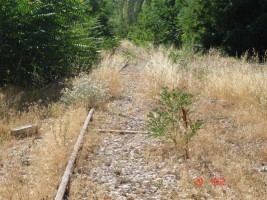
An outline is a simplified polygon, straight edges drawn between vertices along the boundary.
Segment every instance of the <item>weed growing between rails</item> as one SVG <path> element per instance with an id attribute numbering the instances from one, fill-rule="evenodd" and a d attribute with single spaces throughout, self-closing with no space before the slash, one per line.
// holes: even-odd
<path id="1" fill-rule="evenodd" d="M 170 90 L 165 87 L 160 95 L 161 98 L 159 102 L 159 108 L 156 108 L 148 115 L 152 133 L 156 137 L 160 136 L 164 136 L 168 139 L 171 139 L 174 143 L 177 148 L 179 137 L 180 137 L 185 146 L 185 158 L 189 160 L 189 141 L 196 135 L 202 124 L 201 120 L 193 121 L 190 117 L 191 109 L 190 111 L 189 107 L 192 103 L 191 99 L 192 99 L 193 95 L 191 94 L 185 93 L 183 89 Z"/>

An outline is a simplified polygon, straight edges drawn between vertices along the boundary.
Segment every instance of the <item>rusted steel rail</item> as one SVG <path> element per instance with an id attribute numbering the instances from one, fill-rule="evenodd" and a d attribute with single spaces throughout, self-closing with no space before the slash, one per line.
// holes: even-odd
<path id="1" fill-rule="evenodd" d="M 70 179 L 71 174 L 81 146 L 86 131 L 93 114 L 94 110 L 93 107 L 89 112 L 82 128 L 79 135 L 75 145 L 73 149 L 73 151 L 67 164 L 66 169 L 62 178 L 56 195 L 55 200 L 63 200 L 65 196 L 66 192 Z M 118 130 L 102 130 L 98 129 L 100 130 L 93 130 L 95 131 L 104 132 L 108 132 L 127 133 L 148 133 L 150 132 L 144 131 L 138 131 L 122 130 L 124 131 Z M 120 71 L 127 67 L 129 65 L 130 61 L 131 60 L 127 60 L 123 66 L 118 70 Z M 140 59 L 145 60 L 135 55 L 133 55 L 129 53 L 126 51 L 121 50 L 122 52 L 133 56 Z"/>
<path id="2" fill-rule="evenodd" d="M 81 130 L 75 145 L 73 149 L 73 151 L 67 165 L 65 172 L 63 176 L 56 195 L 55 200 L 63 200 L 67 187 L 69 183 L 71 173 L 79 151 L 85 134 L 88 126 L 93 114 L 94 110 L 93 107 L 89 112 L 87 116 L 83 126 Z"/>

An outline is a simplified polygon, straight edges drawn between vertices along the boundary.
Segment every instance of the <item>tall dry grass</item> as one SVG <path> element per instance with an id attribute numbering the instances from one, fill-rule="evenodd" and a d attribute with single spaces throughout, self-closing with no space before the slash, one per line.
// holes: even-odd
<path id="1" fill-rule="evenodd" d="M 121 84 L 122 84 L 121 80 L 122 80 L 120 71 L 123 65 L 127 62 L 127 57 L 126 59 L 123 55 L 116 53 L 118 54 L 110 55 L 105 55 L 101 56 L 103 57 L 101 61 L 98 65 L 92 72 L 90 75 L 92 79 L 102 83 L 106 85 L 108 89 L 109 94 L 112 96 L 117 96 L 120 94 L 121 90 Z"/>
<path id="2" fill-rule="evenodd" d="M 183 56 L 182 50 L 166 49 L 160 46 L 160 48 L 152 50 L 145 66 L 145 70 L 143 74 L 144 83 L 148 91 L 154 94 L 159 92 L 163 86 L 172 88 L 179 87 L 185 87 L 190 91 L 200 94 L 207 97 L 233 101 L 235 103 L 241 103 L 245 105 L 254 106 L 261 109 L 267 109 L 267 64 L 250 63 L 242 59 L 226 57 L 213 50 L 208 54 L 201 56 L 192 55 L 192 57 Z M 170 55 L 174 50 L 180 57 L 175 64 Z"/>
<path id="3" fill-rule="evenodd" d="M 218 53 L 211 53 L 207 55 L 199 58 L 195 60 L 189 64 L 189 68 L 196 69 L 201 73 L 203 73 L 202 77 L 203 81 L 203 90 L 204 94 L 211 97 L 233 101 L 235 103 L 241 103 L 245 105 L 250 106 L 258 107 L 261 109 L 267 108 L 267 92 L 266 88 L 267 84 L 267 64 L 250 63 L 245 60 L 220 56 Z"/>
<path id="4" fill-rule="evenodd" d="M 9 145 L 0 150 L 3 156 L 1 161 L 4 166 L 1 171 L 5 176 L 0 179 L 0 195 L 2 199 L 53 199 L 59 182 L 64 171 L 65 167 L 78 133 L 86 115 L 86 112 L 84 108 L 77 108 L 75 109 L 69 109 L 65 110 L 64 114 L 57 118 L 46 120 L 46 122 L 42 122 L 40 138 L 30 138 L 19 141 L 9 142 Z M 16 150 L 12 153 L 12 149 L 7 148 L 10 146 Z"/>
<path id="5" fill-rule="evenodd" d="M 248 63 L 243 59 L 225 57 L 214 51 L 202 56 L 195 55 L 178 50 L 161 47 L 157 49 L 145 49 L 137 47 L 127 41 L 123 41 L 121 47 L 133 54 L 143 58 L 142 60 L 117 52 L 113 55 L 109 54 L 103 54 L 103 59 L 91 74 L 84 74 L 76 77 L 72 82 L 72 86 L 64 90 L 68 106 L 60 101 L 51 102 L 44 106 L 37 102 L 39 94 L 35 94 L 29 104 L 24 106 L 23 110 L 17 109 L 22 93 L 18 91 L 14 93 L 7 91 L 0 91 L 0 199 L 52 199 L 55 193 L 69 155 L 86 114 L 86 108 L 92 102 L 102 105 L 112 96 L 119 96 L 121 92 L 121 74 L 119 70 L 128 59 L 138 59 L 138 63 L 144 66 L 142 70 L 143 91 L 148 98 L 155 97 L 160 92 L 162 87 L 185 87 L 190 92 L 198 96 L 194 104 L 195 116 L 204 120 L 203 128 L 195 140 L 191 143 L 192 166 L 199 166 L 201 162 L 200 158 L 204 155 L 226 180 L 228 185 L 235 190 L 241 199 L 265 199 L 266 183 L 264 174 L 258 170 L 263 164 L 267 163 L 267 137 L 266 133 L 267 127 L 266 121 L 267 97 L 267 64 Z M 41 138 L 30 138 L 20 141 L 10 137 L 9 130 L 15 126 L 29 124 L 36 123 L 41 125 Z M 204 176 L 205 170 L 200 171 L 196 167 L 195 171 Z M 55 98 L 59 94 L 54 94 Z"/>
<path id="6" fill-rule="evenodd" d="M 78 135 L 80 129 L 86 117 L 88 107 L 95 106 L 101 106 L 107 102 L 109 98 L 120 94 L 121 80 L 119 70 L 122 65 L 127 59 L 122 56 L 105 54 L 104 59 L 93 70 L 91 74 L 82 74 L 73 79 L 69 85 L 60 92 L 58 90 L 57 99 L 52 92 L 50 97 L 48 91 L 47 98 L 55 100 L 43 103 L 38 99 L 44 99 L 40 91 L 24 91 L 20 89 L 4 90 L 0 93 L 0 193 L 0 199 L 53 199 L 56 193 L 57 187 L 64 172 L 66 164 Z M 22 140 L 18 140 L 10 136 L 10 129 L 24 124 L 38 124 L 40 127 L 40 135 L 36 137 L 26 138 Z M 10 100 L 14 100 L 11 105 Z"/>
<path id="7" fill-rule="evenodd" d="M 267 136 L 266 132 L 267 128 L 266 120 L 267 100 L 267 63 L 249 62 L 242 58 L 233 58 L 221 55 L 217 51 L 211 50 L 207 55 L 195 55 L 185 54 L 180 50 L 161 48 L 151 50 L 142 77 L 144 81 L 144 85 L 145 91 L 148 97 L 156 97 L 155 95 L 160 93 L 162 87 L 167 87 L 171 88 L 180 87 L 186 87 L 186 90 L 192 93 L 196 96 L 196 100 L 193 106 L 195 111 L 194 116 L 204 121 L 203 128 L 191 145 L 192 162 L 197 166 L 202 162 L 202 157 L 205 156 L 209 161 L 220 173 L 227 180 L 227 184 L 234 190 L 240 199 L 266 199 L 266 182 L 264 174 L 261 170 L 261 166 L 267 165 Z M 205 176 L 203 171 L 199 176 Z M 197 167 L 196 171 L 202 170 Z"/>
<path id="8" fill-rule="evenodd" d="M 128 53 L 128 57 L 133 59 L 133 61 L 136 57 L 139 58 L 143 58 L 145 61 L 147 58 L 150 54 L 150 50 L 153 49 L 153 45 L 152 44 L 147 46 L 148 47 L 138 47 L 128 40 L 122 40 L 118 49 L 124 50 L 125 52 L 123 53 Z"/>

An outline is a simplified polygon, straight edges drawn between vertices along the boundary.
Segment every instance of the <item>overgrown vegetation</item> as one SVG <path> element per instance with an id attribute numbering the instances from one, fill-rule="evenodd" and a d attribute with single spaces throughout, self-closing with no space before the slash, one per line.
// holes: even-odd
<path id="1" fill-rule="evenodd" d="M 94 80 L 89 76 L 84 74 L 85 75 L 81 75 L 75 79 L 73 83 L 71 88 L 66 88 L 62 91 L 62 95 L 61 100 L 64 104 L 68 105 L 73 104 L 79 104 L 86 103 L 88 108 L 88 106 L 97 106 L 102 103 L 103 103 L 109 98 L 108 95 L 108 87 L 103 84 L 105 83 L 101 83 Z"/>
<path id="2" fill-rule="evenodd" d="M 182 88 L 186 87 L 186 92 L 195 94 L 196 97 L 190 108 L 195 111 L 189 115 L 194 119 L 200 119 L 204 121 L 199 132 L 190 143 L 190 158 L 188 162 L 190 173 L 194 170 L 198 177 L 202 177 L 206 182 L 214 176 L 214 174 L 210 175 L 210 171 L 206 169 L 204 159 L 209 163 L 208 165 L 214 166 L 221 174 L 217 176 L 225 177 L 228 186 L 234 188 L 235 192 L 239 199 L 250 199 L 256 196 L 260 199 L 266 199 L 265 175 L 264 168 L 266 161 L 267 150 L 266 145 L 267 138 L 266 131 L 266 105 L 267 100 L 266 90 L 267 78 L 266 63 L 248 62 L 246 57 L 241 59 L 229 57 L 221 54 L 212 48 L 206 55 L 188 54 L 183 51 L 162 47 L 149 50 L 145 58 L 146 62 L 143 68 L 142 76 L 143 90 L 147 98 L 154 99 L 155 107 L 157 106 L 158 99 L 156 94 L 161 92 L 162 87 L 169 87 L 171 91 L 176 88 Z M 182 145 L 178 145 L 178 150 L 168 143 L 161 147 L 157 146 L 152 147 L 151 154 L 155 155 L 155 165 L 159 159 L 162 159 L 176 167 L 177 161 L 172 157 L 184 155 L 184 149 Z M 207 185 L 200 188 L 195 194 L 199 198 L 205 196 L 205 190 L 208 194 L 211 188 Z M 185 183 L 191 188 L 192 184 L 188 180 L 186 176 Z M 190 189 L 190 194 L 195 193 Z M 231 193 L 228 198 L 232 197 Z M 220 194 L 224 194 L 215 190 Z"/>
<path id="3" fill-rule="evenodd" d="M 97 60 L 99 50 L 112 47 L 117 44 L 115 37 L 123 38 L 128 37 L 140 45 L 152 41 L 154 45 L 163 44 L 168 44 L 200 51 L 215 47 L 231 55 L 241 55 L 247 51 L 250 55 L 256 52 L 263 61 L 267 43 L 266 39 L 267 31 L 266 23 L 267 9 L 266 1 L 259 0 L 255 1 L 249 0 L 244 1 L 236 0 L 185 0 L 168 1 L 156 0 L 129 0 L 125 1 L 121 0 L 112 1 L 108 0 L 62 0 L 58 1 L 48 0 L 39 1 L 17 0 L 3 0 L 0 4 L 0 51 L 1 55 L 0 66 L 0 84 L 13 84 L 23 86 L 33 86 L 38 87 L 62 80 L 66 77 L 75 76 L 80 72 L 90 70 L 93 63 Z"/>
<path id="4" fill-rule="evenodd" d="M 265 36 L 267 33 L 266 19 L 267 21 L 267 5 L 266 1 L 258 0 L 205 0 L 150 0 L 143 1 L 129 0 L 119 5 L 123 12 L 118 19 L 126 25 L 123 25 L 124 29 L 124 35 L 128 37 L 138 44 L 143 44 L 147 42 L 152 42 L 156 45 L 161 44 L 171 44 L 177 47 L 183 47 L 197 51 L 205 51 L 212 47 L 215 47 L 233 56 L 241 55 L 247 51 L 252 54 L 254 50 L 259 53 L 259 56 L 262 60 L 267 47 L 267 41 Z M 128 21 L 129 15 L 137 16 Z"/>
<path id="5" fill-rule="evenodd" d="M 0 0 L 0 143 L 1 149 L 0 166 L 7 167 L 8 172 L 1 181 L 1 195 L 8 199 L 31 199 L 52 198 L 68 154 L 86 113 L 85 107 L 102 105 L 111 98 L 121 94 L 121 78 L 120 67 L 129 59 L 142 67 L 140 78 L 144 87 L 140 88 L 140 96 L 153 100 L 163 87 L 171 88 L 162 90 L 159 107 L 149 115 L 154 136 L 164 136 L 178 146 L 181 140 L 185 148 L 185 157 L 189 158 L 189 141 L 190 143 L 190 161 L 198 166 L 203 155 L 225 176 L 229 185 L 234 187 L 242 199 L 260 198 L 266 196 L 266 185 L 262 171 L 267 159 L 266 139 L 267 77 L 266 65 L 267 31 L 267 2 L 262 0 L 113 0 Z M 26 148 L 19 142 L 11 141 L 10 128 L 30 123 L 42 124 L 42 138 L 37 140 L 25 139 Z M 146 48 L 138 47 L 129 42 L 123 41 L 121 47 L 142 58 L 136 62 L 136 57 L 127 54 L 127 58 L 116 55 L 116 51 L 110 54 L 104 54 L 100 63 L 100 51 L 112 48 L 118 44 L 118 39 L 129 38 L 137 44 L 146 45 Z M 41 159 L 32 160 L 31 166 L 23 166 L 21 158 L 29 154 Z M 14 146 L 21 148 L 22 155 L 17 155 Z M 191 93 L 197 95 L 197 101 L 191 102 Z M 24 167 L 30 175 L 25 180 Z M 228 54 L 234 56 L 239 55 L 239 59 L 225 56 Z M 205 123 L 201 127 L 201 122 L 193 119 L 202 119 Z M 45 187 L 48 179 L 51 183 L 49 187 Z M 189 93 L 175 88 L 185 88 Z M 164 155 L 164 149 L 158 148 L 160 152 Z M 192 52 L 204 52 L 207 54 L 197 54 Z M 195 134 L 204 130 L 206 134 Z M 165 153 L 171 155 L 168 147 Z"/>
<path id="6" fill-rule="evenodd" d="M 0 198 L 5 199 L 39 199 L 46 198 L 53 199 L 61 177 L 65 169 L 65 165 L 68 159 L 80 129 L 88 112 L 88 107 L 97 106 L 101 106 L 112 96 L 120 95 L 119 90 L 121 77 L 118 71 L 125 60 L 122 56 L 116 55 L 111 56 L 107 53 L 103 56 L 107 57 L 89 74 L 83 73 L 76 77 L 72 78 L 62 91 L 61 98 L 53 101 L 47 100 L 44 106 L 42 101 L 35 101 L 31 103 L 25 103 L 22 110 L 18 110 L 21 106 L 21 101 L 26 102 L 28 100 L 35 99 L 41 96 L 40 91 L 29 90 L 29 93 L 20 95 L 11 90 L 4 90 L 0 92 L 0 159 L 1 171 L 4 175 L 0 178 Z M 28 124 L 38 124 L 40 128 L 40 135 L 22 140 L 16 140 L 10 136 L 10 129 L 16 127 L 22 126 Z M 47 88 L 46 97 L 50 99 L 54 92 L 60 92 L 58 90 L 54 91 L 53 88 Z M 23 175 L 20 171 L 24 171 Z M 9 148 L 15 149 L 14 151 Z"/>
<path id="7" fill-rule="evenodd" d="M 177 148 L 179 138 L 181 138 L 183 143 L 185 147 L 185 158 L 189 160 L 189 141 L 196 135 L 202 124 L 201 120 L 197 120 L 195 121 L 191 119 L 190 115 L 192 111 L 189 108 L 192 103 L 192 99 L 193 95 L 188 93 L 185 93 L 183 89 L 169 90 L 168 88 L 164 88 L 160 95 L 159 108 L 156 108 L 148 115 L 152 133 L 154 137 L 164 136 L 168 139 L 171 139 L 174 143 Z"/>
<path id="8" fill-rule="evenodd" d="M 106 25 L 106 19 L 100 15 L 94 6 L 93 1 L 89 0 L 82 1 L 78 0 L 63 0 L 57 1 L 49 0 L 39 1 L 17 0 L 13 1 L 9 0 L 3 0 L 0 4 L 0 36 L 1 40 L 0 47 L 1 58 L 0 63 L 0 84 L 12 83 L 13 84 L 27 86 L 41 86 L 46 85 L 52 82 L 59 81 L 66 77 L 72 76 L 82 71 L 89 69 L 98 56 L 98 51 L 109 44 L 106 43 L 114 44 L 111 31 Z M 106 40 L 107 36 L 111 39 Z"/>

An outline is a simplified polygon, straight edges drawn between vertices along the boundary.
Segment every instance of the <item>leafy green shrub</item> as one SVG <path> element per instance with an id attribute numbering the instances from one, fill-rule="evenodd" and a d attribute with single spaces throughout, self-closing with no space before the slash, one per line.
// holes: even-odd
<path id="1" fill-rule="evenodd" d="M 183 89 L 171 90 L 165 87 L 160 95 L 161 99 L 159 101 L 159 108 L 155 108 L 148 115 L 152 133 L 154 137 L 165 136 L 167 139 L 171 139 L 174 143 L 176 147 L 178 138 L 180 136 L 185 143 L 185 156 L 188 160 L 189 156 L 189 141 L 196 135 L 202 124 L 201 120 L 194 121 L 190 119 L 191 112 L 189 108 L 192 102 L 191 100 L 194 95 L 187 93 L 185 93 Z"/>
<path id="2" fill-rule="evenodd" d="M 62 94 L 61 101 L 66 105 L 74 104 L 85 103 L 89 106 L 97 106 L 106 101 L 109 97 L 109 92 L 108 87 L 92 79 L 86 75 L 81 75 L 81 76 L 77 78 L 74 80 L 72 88 L 67 88 L 63 89 Z"/>
<path id="3" fill-rule="evenodd" d="M 60 0 L 56 1 L 52 0 L 34 0 L 30 1 L 26 0 L 0 0 L 0 52 L 1 56 L 0 63 L 0 84 L 9 83 L 26 86 L 32 85 L 41 86 L 57 81 L 67 76 L 70 76 L 82 70 L 87 70 L 96 59 L 98 54 L 98 50 L 103 47 L 104 39 L 103 27 L 97 16 L 91 15 L 90 10 L 89 0 Z M 113 43 L 108 41 L 111 45 Z"/>

